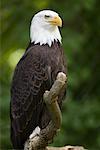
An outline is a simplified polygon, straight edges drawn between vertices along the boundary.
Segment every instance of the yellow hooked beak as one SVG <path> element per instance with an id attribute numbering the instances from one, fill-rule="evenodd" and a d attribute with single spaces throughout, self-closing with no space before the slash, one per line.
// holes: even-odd
<path id="1" fill-rule="evenodd" d="M 57 17 L 54 17 L 48 21 L 51 23 L 51 24 L 57 26 L 62 27 L 62 20 L 59 16 L 55 16 Z"/>

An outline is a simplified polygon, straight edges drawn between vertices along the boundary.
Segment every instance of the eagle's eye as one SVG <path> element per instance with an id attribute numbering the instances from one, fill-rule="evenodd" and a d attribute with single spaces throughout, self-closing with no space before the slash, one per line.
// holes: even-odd
<path id="1" fill-rule="evenodd" d="M 46 18 L 44 19 L 47 19 L 51 17 L 48 15 L 43 16 Z"/>

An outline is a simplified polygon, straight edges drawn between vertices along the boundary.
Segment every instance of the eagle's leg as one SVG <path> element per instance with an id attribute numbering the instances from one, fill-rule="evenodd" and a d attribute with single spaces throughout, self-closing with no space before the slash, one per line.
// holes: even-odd
<path id="1" fill-rule="evenodd" d="M 29 137 L 30 139 L 34 138 L 34 137 L 39 135 L 40 134 L 40 130 L 41 130 L 38 125 L 33 131 Z"/>

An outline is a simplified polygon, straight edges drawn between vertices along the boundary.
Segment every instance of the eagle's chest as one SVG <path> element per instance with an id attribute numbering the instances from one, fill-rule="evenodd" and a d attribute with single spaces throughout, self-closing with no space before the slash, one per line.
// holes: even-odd
<path id="1" fill-rule="evenodd" d="M 46 58 L 43 59 L 46 60 L 45 65 L 46 63 L 46 67 L 48 74 L 50 82 L 51 86 L 52 85 L 56 78 L 58 72 L 62 71 L 62 67 L 60 66 L 64 65 L 62 63 L 62 59 L 61 61 L 62 58 L 60 50 L 56 48 L 52 48 L 48 50 L 47 50 L 45 55 L 42 56 Z"/>
<path id="2" fill-rule="evenodd" d="M 50 49 L 50 50 L 46 52 L 46 61 L 49 66 L 51 66 L 52 70 L 53 69 L 59 68 L 58 67 L 61 62 L 61 54 L 59 50 L 60 49 L 54 48 L 52 49 Z"/>

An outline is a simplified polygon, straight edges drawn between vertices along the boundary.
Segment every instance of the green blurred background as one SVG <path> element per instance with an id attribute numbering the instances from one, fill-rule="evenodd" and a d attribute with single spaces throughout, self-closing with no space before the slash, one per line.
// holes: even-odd
<path id="1" fill-rule="evenodd" d="M 0 32 L 1 42 L 0 50 L 1 54 L 0 63 L 0 80 L 1 84 L 0 109 L 0 149 L 11 149 L 11 145 L 9 136 L 10 134 L 9 128 L 10 124 L 9 115 L 10 89 L 11 82 L 12 76 L 15 66 L 22 55 L 29 42 L 29 29 L 30 21 L 34 13 L 43 9 L 51 9 L 57 11 L 63 19 L 64 24 L 62 29 L 63 45 L 65 52 L 66 57 L 68 64 L 68 79 L 67 96 L 63 106 L 63 121 L 61 131 L 55 139 L 53 145 L 56 146 L 62 146 L 70 144 L 73 145 L 82 145 L 90 150 L 100 150 L 100 98 L 99 94 L 100 90 L 100 52 L 99 54 L 100 48 L 100 1 L 98 0 L 49 0 L 9 0 L 2 0 L 0 10 L 1 28 Z"/>

